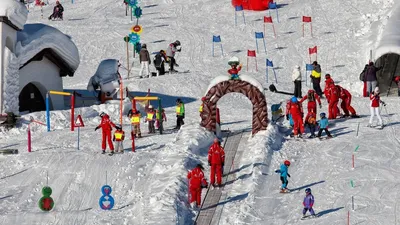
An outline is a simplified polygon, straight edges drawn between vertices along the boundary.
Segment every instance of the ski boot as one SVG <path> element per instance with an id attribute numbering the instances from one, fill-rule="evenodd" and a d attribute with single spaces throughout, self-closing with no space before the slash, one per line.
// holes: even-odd
<path id="1" fill-rule="evenodd" d="M 102 150 L 102 154 L 105 154 L 106 153 L 105 150 Z"/>
<path id="2" fill-rule="evenodd" d="M 112 151 L 109 153 L 109 157 L 110 156 L 114 155 L 114 151 Z"/>

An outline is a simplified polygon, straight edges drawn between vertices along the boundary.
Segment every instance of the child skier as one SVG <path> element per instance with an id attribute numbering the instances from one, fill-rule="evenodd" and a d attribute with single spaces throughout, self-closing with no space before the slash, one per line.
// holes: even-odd
<path id="1" fill-rule="evenodd" d="M 147 123 L 148 121 L 148 132 L 149 134 L 154 133 L 155 133 L 155 128 L 156 114 L 154 109 L 152 105 L 149 105 L 148 108 L 146 120 Z"/>
<path id="2" fill-rule="evenodd" d="M 320 118 L 319 125 L 319 130 L 317 136 L 319 138 L 321 138 L 322 131 L 325 131 L 326 135 L 327 133 L 328 138 L 332 138 L 332 136 L 329 131 L 328 128 L 329 123 L 325 113 L 321 113 L 320 116 L 321 120 Z"/>
<path id="3" fill-rule="evenodd" d="M 95 132 L 96 131 L 101 128 L 102 130 L 102 154 L 105 154 L 106 146 L 106 141 L 107 141 L 112 154 L 113 154 L 114 148 L 112 141 L 111 135 L 112 127 L 116 127 L 116 126 L 110 119 L 109 115 L 103 112 L 100 115 L 101 119 L 101 123 L 95 128 Z"/>
<path id="4" fill-rule="evenodd" d="M 189 189 L 190 197 L 189 202 L 194 209 L 195 205 L 198 209 L 199 208 L 201 207 L 201 189 L 203 188 L 207 188 L 208 184 L 204 176 L 203 170 L 204 170 L 203 166 L 199 163 L 193 170 L 188 172 L 187 178 L 189 179 Z"/>
<path id="5" fill-rule="evenodd" d="M 114 134 L 113 140 L 115 143 L 116 148 L 115 151 L 116 152 L 120 151 L 122 153 L 124 152 L 123 143 L 125 136 L 125 134 L 123 130 L 122 129 L 121 125 L 116 125 L 116 130 Z"/>
<path id="6" fill-rule="evenodd" d="M 281 188 L 280 193 L 287 193 L 291 191 L 287 188 L 288 182 L 287 176 L 288 177 L 290 177 L 290 174 L 288 172 L 288 168 L 290 165 L 290 161 L 286 160 L 285 160 L 283 164 L 280 165 L 280 169 L 275 171 L 276 173 L 280 173 L 280 179 L 282 183 L 282 184 Z"/>
<path id="7" fill-rule="evenodd" d="M 316 217 L 315 213 L 312 207 L 313 207 L 314 201 L 314 197 L 311 193 L 311 189 L 310 188 L 306 188 L 305 191 L 306 195 L 303 202 L 304 209 L 303 210 L 303 218 L 306 218 L 306 214 L 308 210 L 309 211 L 312 217 Z"/>
<path id="8" fill-rule="evenodd" d="M 371 102 L 370 107 L 371 116 L 369 122 L 368 127 L 372 127 L 372 123 L 374 118 L 374 115 L 376 115 L 379 121 L 379 124 L 377 128 L 382 129 L 383 127 L 383 123 L 380 114 L 379 106 L 381 102 L 384 105 L 382 106 L 386 106 L 386 104 L 382 101 L 380 99 L 379 93 L 380 95 L 379 87 L 375 87 L 374 91 L 371 93 L 370 98 Z"/>
<path id="9" fill-rule="evenodd" d="M 305 123 L 307 127 L 308 126 L 309 129 L 311 134 L 309 137 L 310 138 L 314 138 L 315 136 L 316 120 L 316 114 L 312 111 L 308 113 L 305 119 Z"/>
<path id="10" fill-rule="evenodd" d="M 232 68 L 228 70 L 228 72 L 231 76 L 232 81 L 233 80 L 237 80 L 239 79 L 239 75 L 238 74 L 242 68 L 242 65 L 237 57 L 232 57 L 228 62 L 228 63 L 231 67 Z M 239 66 L 239 67 L 236 66 L 240 65 Z"/>
<path id="11" fill-rule="evenodd" d="M 165 111 L 163 108 L 161 111 L 161 115 L 160 117 L 159 109 L 156 109 L 156 119 L 155 126 L 157 130 L 161 127 L 160 126 L 161 122 L 160 121 L 166 122 L 167 120 L 166 113 L 165 115 Z"/>

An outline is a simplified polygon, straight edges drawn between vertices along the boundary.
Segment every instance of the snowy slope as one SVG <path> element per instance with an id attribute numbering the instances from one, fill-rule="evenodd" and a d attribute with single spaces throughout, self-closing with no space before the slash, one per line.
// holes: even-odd
<path id="1" fill-rule="evenodd" d="M 176 0 L 142 0 L 143 16 L 138 22 L 144 27 L 141 38 L 151 52 L 159 51 L 178 38 L 182 44 L 182 52 L 177 54 L 178 70 L 190 69 L 191 73 L 170 75 L 149 79 L 137 79 L 139 69 L 137 56 L 129 79 L 124 80 L 124 85 L 144 96 L 149 88 L 153 94 L 162 95 L 168 119 L 166 135 L 147 136 L 137 141 L 138 152 L 109 157 L 100 154 L 100 134 L 93 129 L 100 121 L 98 114 L 103 111 L 109 113 L 114 121 L 118 121 L 119 116 L 117 103 L 79 109 L 77 113 L 82 114 L 86 127 L 81 130 L 81 150 L 76 150 L 76 134 L 68 130 L 69 110 L 52 112 L 52 132 L 47 133 L 45 127 L 33 125 L 33 153 L 26 153 L 26 124 L 0 135 L 0 146 L 20 149 L 20 155 L 0 157 L 0 224 L 191 224 L 195 214 L 186 203 L 187 189 L 186 172 L 199 162 L 206 164 L 207 147 L 212 140 L 212 134 L 199 127 L 198 106 L 212 79 L 227 74 L 227 61 L 232 56 L 238 56 L 245 65 L 247 49 L 255 49 L 254 32 L 263 30 L 262 18 L 267 12 L 245 12 L 247 25 L 242 25 L 240 16 L 238 26 L 234 27 L 233 11 L 229 0 L 216 1 Z M 382 131 L 365 128 L 369 111 L 367 99 L 353 98 L 353 104 L 363 118 L 345 121 L 336 121 L 330 128 L 337 137 L 333 140 L 301 142 L 284 140 L 285 129 L 271 126 L 243 144 L 241 159 L 235 160 L 235 178 L 223 190 L 228 197 L 224 201 L 220 224 L 323 224 L 344 223 L 350 206 L 350 197 L 354 195 L 356 210 L 351 212 L 351 223 L 380 224 L 395 224 L 400 212 L 396 204 L 398 197 L 396 175 L 399 171 L 397 134 L 399 117 L 396 106 L 399 102 L 396 97 L 387 100 L 390 117 L 385 117 L 391 124 Z M 361 2 L 344 2 L 340 0 L 281 0 L 279 9 L 280 23 L 275 24 L 279 38 L 273 39 L 270 28 L 266 34 L 267 54 L 260 49 L 257 59 L 259 71 L 255 72 L 251 60 L 249 72 L 245 66 L 241 73 L 251 76 L 266 88 L 265 57 L 274 62 L 278 80 L 277 90 L 292 91 L 293 85 L 289 78 L 294 66 L 309 63 L 308 48 L 318 45 L 318 59 L 324 73 L 331 73 L 334 80 L 357 96 L 362 88 L 357 76 L 369 57 L 369 50 L 375 46 L 386 20 L 386 15 L 390 15 L 394 2 L 389 0 L 369 0 Z M 121 59 L 127 68 L 126 48 L 123 38 L 134 24 L 125 14 L 125 7 L 120 0 L 75 0 L 75 4 L 63 0 L 65 10 L 64 21 L 49 21 L 42 19 L 40 8 L 30 8 L 28 23 L 46 22 L 72 37 L 79 51 L 80 63 L 74 77 L 64 79 L 65 88 L 85 89 L 89 78 L 94 74 L 101 60 L 109 58 Z M 251 102 L 240 94 L 229 94 L 217 102 L 221 112 L 222 129 L 239 130 L 251 127 Z M 312 188 L 316 199 L 315 210 L 324 214 L 321 218 L 304 222 L 299 221 L 302 207 L 301 203 L 306 185 Z M 290 187 L 300 191 L 284 196 L 278 194 L 279 178 L 273 172 L 285 158 L 292 161 Z M 41 189 L 46 183 L 47 171 L 56 206 L 52 212 L 42 213 L 37 206 Z M 113 195 L 116 201 L 115 210 L 105 212 L 99 209 L 100 187 L 105 184 L 106 170 L 108 175 L 107 183 L 113 187 Z M 171 133 L 170 129 L 175 126 L 175 99 L 181 97 L 186 104 L 185 126 L 179 133 Z M 301 18 L 304 14 L 313 17 L 313 38 L 301 36 Z M 218 45 L 215 58 L 211 56 L 211 35 L 221 35 L 225 55 L 220 57 Z M 285 100 L 288 96 L 266 92 L 268 105 Z M 351 155 L 357 145 L 356 168 L 351 171 Z M 54 4 L 43 8 L 44 19 L 50 14 Z M 31 114 L 36 119 L 44 121 L 44 112 Z M 124 131 L 129 132 L 128 120 L 124 119 Z M 361 130 L 358 139 L 355 134 L 359 121 Z M 127 70 L 121 70 L 123 77 L 127 78 Z M 350 188 L 350 180 L 354 180 L 355 188 Z M 142 131 L 147 132 L 146 124 L 142 124 Z M 124 145 L 127 150 L 130 144 L 128 139 Z M 323 111 L 327 110 L 325 101 Z"/>

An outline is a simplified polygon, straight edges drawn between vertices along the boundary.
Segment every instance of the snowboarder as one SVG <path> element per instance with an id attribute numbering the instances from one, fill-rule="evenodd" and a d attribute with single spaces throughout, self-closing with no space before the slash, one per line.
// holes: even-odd
<path id="1" fill-rule="evenodd" d="M 233 80 L 237 80 L 239 79 L 239 75 L 238 74 L 242 68 L 242 65 L 237 57 L 232 57 L 228 62 L 228 63 L 231 67 L 232 68 L 228 70 L 228 72 L 231 76 L 232 81 Z"/>
<path id="2" fill-rule="evenodd" d="M 287 107 L 286 111 L 286 115 L 290 114 L 292 117 L 294 124 L 293 128 L 293 132 L 294 136 L 297 136 L 297 134 L 299 138 L 301 138 L 303 133 L 306 133 L 304 132 L 303 119 L 303 111 L 302 106 L 295 96 L 294 98 L 294 96 L 291 98 L 291 102 L 289 103 L 289 107 Z M 287 115 L 287 119 L 289 119 L 288 117 Z M 300 134 L 299 132 L 300 130 Z"/>
<path id="3" fill-rule="evenodd" d="M 184 125 L 184 120 L 183 120 L 185 117 L 185 109 L 184 104 L 180 98 L 179 97 L 176 101 L 176 111 L 177 123 L 175 128 L 173 129 L 180 129 L 181 126 Z"/>
<path id="4" fill-rule="evenodd" d="M 203 166 L 201 164 L 197 164 L 197 165 L 193 170 L 189 171 L 187 177 L 189 180 L 189 190 L 190 196 L 189 203 L 191 204 L 192 208 L 196 208 L 194 207 L 200 208 L 201 206 L 201 189 L 203 188 L 207 188 L 208 184 L 204 176 L 203 170 L 204 170 Z"/>
<path id="5" fill-rule="evenodd" d="M 280 193 L 287 193 L 291 191 L 287 188 L 288 182 L 288 181 L 287 177 L 291 177 L 289 173 L 288 174 L 288 169 L 291 163 L 287 160 L 285 160 L 283 164 L 280 165 L 280 169 L 279 170 L 275 170 L 276 173 L 280 173 L 280 179 L 282 183 L 280 191 Z"/>
<path id="6" fill-rule="evenodd" d="M 314 197 L 311 192 L 311 190 L 310 188 L 306 188 L 305 191 L 306 195 L 303 201 L 303 207 L 304 205 L 303 214 L 303 218 L 307 217 L 306 216 L 307 211 L 309 211 L 312 217 L 316 217 L 315 213 L 312 207 L 313 207 L 314 203 Z"/>
<path id="7" fill-rule="evenodd" d="M 123 143 L 125 136 L 125 134 L 123 130 L 122 129 L 121 125 L 116 125 L 116 131 L 114 133 L 113 141 L 115 142 L 116 148 L 116 152 L 120 151 L 122 153 L 124 152 Z"/>
<path id="8" fill-rule="evenodd" d="M 328 93 L 327 97 L 328 105 L 328 118 L 331 119 L 336 119 L 340 112 L 338 108 L 339 97 L 340 95 L 339 90 L 336 85 L 332 82 L 331 82 L 329 87 L 328 88 L 327 93 Z"/>
<path id="9" fill-rule="evenodd" d="M 305 122 L 306 120 L 305 125 L 309 128 L 311 135 L 310 134 L 309 138 L 314 138 L 315 136 L 316 120 L 316 114 L 312 111 L 311 111 L 306 115 Z"/>
<path id="10" fill-rule="evenodd" d="M 107 113 L 102 112 L 100 115 L 101 119 L 101 122 L 95 129 L 96 132 L 100 127 L 102 130 L 102 152 L 104 155 L 106 148 L 106 141 L 107 141 L 112 155 L 114 151 L 114 147 L 112 141 L 111 135 L 112 127 L 116 128 L 116 125 L 110 120 L 109 115 L 105 114 Z"/>
<path id="11" fill-rule="evenodd" d="M 166 113 L 165 115 L 165 111 L 162 107 L 161 111 L 161 115 L 160 117 L 159 109 L 156 109 L 156 119 L 155 128 L 158 129 L 160 128 L 161 121 L 166 122 L 167 120 Z"/>
<path id="12" fill-rule="evenodd" d="M 299 65 L 296 65 L 292 73 L 292 80 L 294 83 L 294 96 L 298 98 L 300 98 L 302 97 L 301 90 L 301 86 L 302 78 L 301 74 L 300 67 Z"/>
<path id="13" fill-rule="evenodd" d="M 142 73 L 143 75 L 143 70 L 145 70 L 145 75 L 146 73 L 147 77 L 150 77 L 150 70 L 149 65 L 151 64 L 150 60 L 150 56 L 148 51 L 147 49 L 147 45 L 143 43 L 141 49 L 139 53 L 139 58 L 141 66 L 141 68 L 139 74 L 140 78 L 143 78 Z"/>
<path id="14" fill-rule="evenodd" d="M 53 12 L 48 18 L 49 20 L 54 19 L 58 19 L 58 18 L 62 20 L 63 20 L 63 13 L 64 9 L 60 2 L 58 1 L 56 1 L 56 6 L 54 6 L 53 11 Z"/>
<path id="15" fill-rule="evenodd" d="M 321 66 L 316 62 L 318 61 L 315 61 L 311 64 L 313 65 L 313 69 L 310 76 L 311 79 L 313 84 L 313 88 L 320 97 L 322 97 L 323 94 L 320 86 L 321 78 Z"/>
<path id="16" fill-rule="evenodd" d="M 217 179 L 218 187 L 222 187 L 222 172 L 224 164 L 225 159 L 225 155 L 223 147 L 221 146 L 218 138 L 214 138 L 214 142 L 210 147 L 208 153 L 208 163 L 210 167 L 211 165 L 210 178 L 210 184 L 214 187 L 216 187 L 215 182 L 215 176 L 217 176 Z"/>
<path id="17" fill-rule="evenodd" d="M 140 125 L 141 115 L 140 111 L 136 110 L 136 107 L 135 109 L 129 110 L 128 114 L 128 118 L 130 118 L 131 126 L 131 133 L 132 139 L 135 138 L 141 138 L 141 132 Z"/>
<path id="18" fill-rule="evenodd" d="M 166 53 L 167 58 L 168 56 L 169 66 L 169 71 L 170 73 L 179 72 L 175 70 L 174 67 L 175 66 L 179 67 L 179 66 L 176 62 L 175 58 L 175 54 L 176 52 L 180 52 L 181 50 L 180 45 L 181 47 L 181 45 L 180 41 L 176 40 L 175 42 L 171 43 L 168 47 Z"/>
<path id="19" fill-rule="evenodd" d="M 378 129 L 379 128 L 383 128 L 383 124 L 382 119 L 380 115 L 380 111 L 379 107 L 381 102 L 384 105 L 382 106 L 386 106 L 386 104 L 382 101 L 380 99 L 379 93 L 380 95 L 379 87 L 375 87 L 374 91 L 371 93 L 370 98 L 371 102 L 370 107 L 371 116 L 369 122 L 368 127 L 372 127 L 373 119 L 374 119 L 374 115 L 376 115 L 379 121 Z"/>
<path id="20" fill-rule="evenodd" d="M 320 120 L 318 124 L 319 126 L 319 130 L 317 136 L 319 138 L 321 138 L 322 132 L 325 131 L 325 132 L 328 137 L 328 138 L 332 138 L 332 136 L 329 131 L 328 128 L 329 122 L 327 117 L 326 119 L 326 115 L 323 111 L 320 115 Z"/>
<path id="21" fill-rule="evenodd" d="M 341 103 L 341 107 L 344 113 L 344 117 L 348 117 L 349 116 L 349 112 L 351 113 L 351 117 L 356 118 L 358 118 L 359 117 L 354 109 L 351 105 L 351 100 L 352 96 L 349 91 L 338 85 L 336 85 L 339 91 L 339 97 L 342 101 Z"/>
<path id="22" fill-rule="evenodd" d="M 317 111 L 317 107 L 316 100 L 318 103 L 320 108 L 322 107 L 320 98 L 314 90 L 310 89 L 306 95 L 300 100 L 300 104 L 301 103 L 307 99 L 308 100 L 307 107 L 307 111 L 310 112 L 314 112 L 316 115 Z"/>
<path id="23" fill-rule="evenodd" d="M 148 124 L 148 132 L 149 134 L 154 133 L 155 133 L 155 128 L 156 114 L 154 109 L 152 105 L 149 105 L 148 108 L 147 112 L 146 121 Z"/>
<path id="24" fill-rule="evenodd" d="M 377 77 L 376 73 L 383 68 L 383 66 L 377 67 L 375 67 L 374 63 L 371 61 L 370 61 L 365 71 L 365 73 L 364 77 L 367 84 L 367 95 L 371 95 L 371 94 L 377 85 Z"/>
<path id="25" fill-rule="evenodd" d="M 165 65 L 164 65 L 167 60 L 166 54 L 164 50 L 160 50 L 159 53 L 156 54 L 153 61 L 155 67 L 157 71 L 157 76 L 166 74 L 165 73 Z"/>

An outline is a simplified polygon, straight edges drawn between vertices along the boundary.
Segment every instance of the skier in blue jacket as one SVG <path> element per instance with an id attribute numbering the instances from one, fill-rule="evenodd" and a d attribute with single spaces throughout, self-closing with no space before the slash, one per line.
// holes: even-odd
<path id="1" fill-rule="evenodd" d="M 285 160 L 283 164 L 280 165 L 280 169 L 275 171 L 276 173 L 280 173 L 280 180 L 282 181 L 281 192 L 282 193 L 290 192 L 288 188 L 287 189 L 288 181 L 287 177 L 290 177 L 290 174 L 288 172 L 288 168 L 290 165 L 290 161 L 286 160 Z"/>
<path id="2" fill-rule="evenodd" d="M 321 137 L 322 133 L 322 131 L 325 131 L 326 135 L 327 133 L 328 138 L 332 138 L 332 136 L 329 131 L 328 128 L 329 122 L 327 118 L 326 119 L 326 114 L 324 113 L 320 113 L 320 116 L 321 118 L 319 122 L 319 130 L 317 136 L 319 138 Z"/>
<path id="3" fill-rule="evenodd" d="M 304 205 L 303 214 L 303 218 L 307 216 L 306 215 L 307 211 L 309 211 L 311 215 L 311 216 L 315 217 L 316 216 L 314 211 L 312 207 L 313 207 L 314 201 L 314 197 L 311 193 L 311 189 L 310 188 L 306 188 L 305 191 L 306 195 L 303 201 L 303 207 Z"/>

